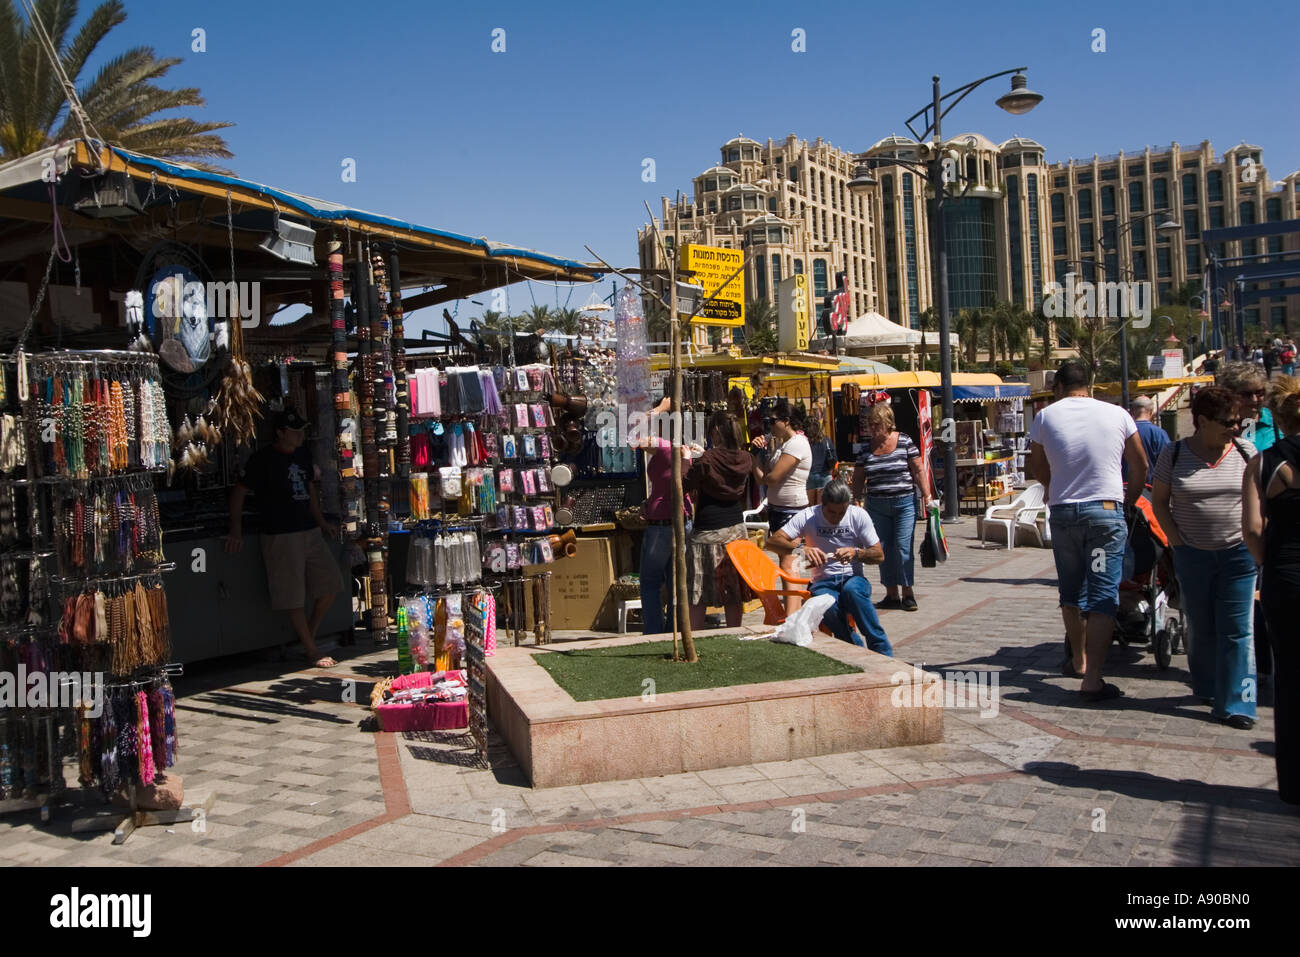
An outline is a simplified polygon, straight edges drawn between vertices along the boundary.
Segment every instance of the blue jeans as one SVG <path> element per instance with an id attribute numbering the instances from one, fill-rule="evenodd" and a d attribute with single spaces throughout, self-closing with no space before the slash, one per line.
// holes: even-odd
<path id="1" fill-rule="evenodd" d="M 884 553 L 884 562 L 880 567 L 880 581 L 886 588 L 903 587 L 911 588 L 914 580 L 914 542 L 916 522 L 915 498 L 910 492 L 905 495 L 887 497 L 867 498 L 866 508 L 881 542 Z"/>
<path id="2" fill-rule="evenodd" d="M 1182 595 L 1182 606 L 1189 625 L 1188 656 L 1194 695 L 1203 698 L 1212 698 L 1214 715 L 1221 716 L 1239 714 L 1255 719 L 1257 682 L 1253 648 L 1254 595 L 1257 573 L 1254 561 L 1245 545 L 1239 544 L 1229 549 L 1209 551 L 1183 545 L 1174 548 L 1174 564 Z"/>
<path id="3" fill-rule="evenodd" d="M 671 586 L 673 553 L 673 525 L 652 525 L 647 526 L 643 534 L 640 564 L 640 591 L 644 634 L 660 634 L 671 630 L 674 608 L 674 597 Z M 666 616 L 663 609 L 661 590 L 665 584 L 670 584 Z"/>
<path id="4" fill-rule="evenodd" d="M 823 620 L 839 640 L 865 647 L 883 655 L 892 657 L 892 648 L 882 627 L 870 597 L 871 591 L 869 582 L 862 576 L 843 575 L 816 579 L 809 590 L 813 598 L 821 594 L 835 594 L 838 602 L 826 612 Z M 855 631 L 850 629 L 845 613 L 852 617 L 857 626 L 866 632 L 866 641 Z"/>
<path id="5" fill-rule="evenodd" d="M 1057 573 L 1060 604 L 1064 607 L 1075 607 L 1082 613 L 1095 613 L 1114 618 L 1118 611 L 1118 598 L 1127 540 L 1127 527 L 1121 502 L 1094 502 L 1052 504 L 1050 520 L 1053 554 Z"/>

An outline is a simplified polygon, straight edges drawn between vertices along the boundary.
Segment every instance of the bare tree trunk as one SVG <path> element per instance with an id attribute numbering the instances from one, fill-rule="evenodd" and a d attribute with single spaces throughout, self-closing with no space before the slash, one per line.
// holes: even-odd
<path id="1" fill-rule="evenodd" d="M 697 662 L 698 658 L 694 644 L 689 612 L 686 570 L 686 543 L 684 521 L 684 497 L 680 445 L 682 438 L 681 422 L 682 414 L 681 327 L 676 290 L 678 264 L 675 257 L 671 263 L 670 316 L 672 346 L 671 361 L 672 403 L 670 421 L 678 423 L 678 434 L 674 436 L 670 451 L 672 465 L 675 611 L 676 617 L 681 625 L 683 652 L 687 662 Z M 676 624 L 674 624 L 674 658 L 676 655 Z M 674 242 L 674 254 L 679 247 L 679 241 Z M 680 240 L 680 225 L 677 226 L 677 240 Z"/>

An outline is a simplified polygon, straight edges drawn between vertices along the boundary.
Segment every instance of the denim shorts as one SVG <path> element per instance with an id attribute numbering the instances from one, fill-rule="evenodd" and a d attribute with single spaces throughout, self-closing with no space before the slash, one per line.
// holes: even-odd
<path id="1" fill-rule="evenodd" d="M 1127 540 L 1127 527 L 1121 502 L 1092 501 L 1051 506 L 1050 520 L 1053 554 L 1058 577 L 1060 604 L 1064 607 L 1074 607 L 1085 613 L 1093 612 L 1112 617 L 1116 615 Z"/>
<path id="2" fill-rule="evenodd" d="M 774 533 L 784 527 L 795 515 L 804 510 L 807 506 L 796 507 L 792 508 L 769 505 L 767 506 L 769 525 L 769 532 Z"/>

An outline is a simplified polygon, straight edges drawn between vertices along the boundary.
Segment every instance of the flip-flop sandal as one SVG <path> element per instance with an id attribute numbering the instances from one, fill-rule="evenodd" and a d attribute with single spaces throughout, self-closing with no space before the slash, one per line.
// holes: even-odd
<path id="1" fill-rule="evenodd" d="M 337 665 L 337 662 L 331 656 L 324 656 L 314 661 L 314 667 L 323 668 L 333 667 Z"/>
<path id="2" fill-rule="evenodd" d="M 1109 683 L 1103 683 L 1102 688 L 1091 691 L 1080 691 L 1083 700 L 1088 703 L 1096 703 L 1116 699 L 1121 697 L 1125 694 L 1119 687 Z"/>

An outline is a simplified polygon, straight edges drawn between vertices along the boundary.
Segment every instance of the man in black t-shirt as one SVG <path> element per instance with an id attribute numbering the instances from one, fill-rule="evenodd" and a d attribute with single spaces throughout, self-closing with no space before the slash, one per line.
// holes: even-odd
<path id="1" fill-rule="evenodd" d="M 248 460 L 233 491 L 230 503 L 230 531 L 225 550 L 234 554 L 242 548 L 242 513 L 245 496 L 252 491 L 261 519 L 261 543 L 273 611 L 287 611 L 295 632 L 302 642 L 309 661 L 320 667 L 330 667 L 336 663 L 331 657 L 318 655 L 314 637 L 338 590 L 343 586 L 340 571 L 322 533 L 335 538 L 338 530 L 326 522 L 320 510 L 314 465 L 309 450 L 304 446 L 306 421 L 291 408 L 275 414 L 276 443 L 254 453 Z M 308 593 L 316 597 L 309 616 L 306 607 Z"/>

